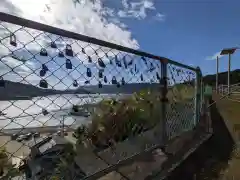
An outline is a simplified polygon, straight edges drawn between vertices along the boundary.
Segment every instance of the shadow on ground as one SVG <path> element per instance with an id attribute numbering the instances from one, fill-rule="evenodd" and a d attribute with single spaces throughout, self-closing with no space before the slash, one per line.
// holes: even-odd
<path id="1" fill-rule="evenodd" d="M 212 121 L 213 135 L 210 139 L 200 146 L 200 148 L 188 157 L 186 161 L 183 163 L 176 169 L 173 172 L 170 176 L 165 179 L 168 180 L 175 180 L 179 178 L 189 180 L 215 180 L 220 178 L 221 172 L 226 168 L 228 164 L 228 160 L 231 158 L 231 154 L 233 150 L 234 146 L 234 141 L 224 122 L 224 120 L 220 114 L 215 103 L 210 107 L 211 117 Z M 213 103 L 213 100 L 210 100 L 210 104 Z"/>

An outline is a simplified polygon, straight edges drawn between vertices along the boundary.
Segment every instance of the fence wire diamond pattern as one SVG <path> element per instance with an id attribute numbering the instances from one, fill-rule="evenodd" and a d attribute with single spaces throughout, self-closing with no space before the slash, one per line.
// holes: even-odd
<path id="1" fill-rule="evenodd" d="M 140 157 L 143 152 L 148 152 L 148 157 L 153 157 L 156 149 L 162 143 L 161 139 L 164 113 L 166 113 L 166 123 L 164 127 L 166 129 L 168 140 L 187 130 L 191 130 L 194 126 L 195 88 L 195 71 L 180 67 L 169 63 L 167 69 L 167 111 L 162 113 L 163 100 L 162 93 L 163 86 L 160 82 L 163 77 L 160 60 L 122 50 L 92 42 L 65 37 L 52 33 L 1 21 L 0 26 L 0 134 L 1 141 L 0 145 L 1 149 L 0 154 L 0 176 L 6 179 L 12 178 L 29 179 L 97 179 L 107 175 L 111 179 L 142 179 L 150 170 L 136 162 L 135 158 Z M 159 165 L 154 161 L 151 171 L 158 169 Z M 145 168 L 145 175 L 140 169 Z"/>

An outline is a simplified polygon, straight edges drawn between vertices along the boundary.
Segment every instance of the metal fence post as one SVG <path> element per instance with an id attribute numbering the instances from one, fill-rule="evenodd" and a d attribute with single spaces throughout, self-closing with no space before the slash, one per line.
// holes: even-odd
<path id="1" fill-rule="evenodd" d="M 167 61 L 163 61 L 162 63 L 161 61 L 161 78 L 160 82 L 161 86 L 161 113 L 162 117 L 161 120 L 162 136 L 162 140 L 165 145 L 166 142 L 168 137 L 167 136 L 167 116 L 166 118 L 167 112 L 167 101 L 168 103 L 167 94 L 168 90 L 167 83 Z"/>
<path id="2" fill-rule="evenodd" d="M 199 96 L 201 96 L 200 100 L 201 98 L 201 112 L 203 110 L 204 96 L 204 85 L 203 78 L 201 78 L 201 80 L 200 87 L 201 85 L 200 89 L 201 88 L 200 92 L 201 90 L 201 95 Z"/>
<path id="3" fill-rule="evenodd" d="M 199 121 L 200 117 L 201 100 L 201 81 L 202 75 L 201 71 L 199 67 L 197 67 L 196 75 L 195 86 L 195 109 L 194 114 L 195 112 L 194 119 L 194 126 L 196 126 Z"/>

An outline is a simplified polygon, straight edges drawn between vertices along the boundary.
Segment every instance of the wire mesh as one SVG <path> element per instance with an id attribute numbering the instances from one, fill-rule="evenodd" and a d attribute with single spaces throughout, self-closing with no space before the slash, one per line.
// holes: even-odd
<path id="1" fill-rule="evenodd" d="M 196 83 L 196 73 L 188 69 L 180 67 L 170 64 L 168 66 L 168 94 L 167 94 L 169 101 L 167 111 L 167 135 L 169 139 L 170 139 L 176 136 L 179 136 L 182 132 L 192 130 L 196 124 L 194 123 L 195 113 Z"/>
<path id="2" fill-rule="evenodd" d="M 1 21 L 0 26 L 0 114 L 0 159 L 1 163 L 0 168 L 2 178 L 39 179 L 95 179 L 111 174 L 111 179 L 137 179 L 128 168 L 122 169 L 121 167 L 131 162 L 137 157 L 146 156 L 153 157 L 153 153 L 161 144 L 161 115 L 166 112 L 161 112 L 161 64 L 159 60 L 146 57 L 108 47 L 98 45 L 93 42 L 82 41 L 39 30 Z M 176 135 L 180 135 L 183 131 L 190 130 L 194 127 L 193 121 L 194 117 L 194 73 L 183 68 L 179 69 L 172 64 L 168 64 L 168 85 L 167 123 L 166 127 L 169 139 Z"/>

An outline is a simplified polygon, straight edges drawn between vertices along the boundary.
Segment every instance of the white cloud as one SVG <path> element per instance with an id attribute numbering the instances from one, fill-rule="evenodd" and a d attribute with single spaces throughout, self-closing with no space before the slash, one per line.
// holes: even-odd
<path id="1" fill-rule="evenodd" d="M 4 79 L 16 81 L 26 81 L 37 86 L 41 78 L 46 78 L 50 86 L 54 86 L 54 88 L 63 89 L 71 85 L 76 78 L 81 85 L 87 80 L 91 80 L 91 84 L 97 84 L 99 80 L 98 75 L 98 63 L 96 63 L 99 57 L 105 57 L 101 59 L 109 64 L 109 61 L 104 54 L 109 51 L 108 56 L 112 59 L 118 51 L 102 47 L 91 44 L 80 42 L 76 42 L 69 39 L 63 38 L 58 39 L 58 36 L 46 34 L 42 34 L 38 31 L 29 29 L 19 29 L 19 27 L 4 23 L 4 26 L 0 27 L 0 38 L 6 38 L 0 42 L 0 57 L 7 57 L 0 65 L 0 76 L 4 74 Z M 80 2 L 75 4 L 70 0 L 44 0 L 40 1 L 24 0 L 5 0 L 0 3 L 0 11 L 5 12 L 36 21 L 100 39 L 136 49 L 140 48 L 137 40 L 133 38 L 131 32 L 116 14 L 116 11 L 103 5 L 104 0 L 77 0 Z M 146 73 L 147 67 L 145 64 L 139 64 L 134 61 L 130 68 L 124 68 L 116 67 L 116 65 L 107 65 L 105 72 L 109 84 L 112 76 L 116 76 L 119 82 L 123 76 L 126 81 L 139 82 L 140 73 Z M 154 4 L 150 1 L 128 2 L 125 0 L 124 8 L 128 8 L 127 15 L 132 13 L 133 17 L 145 18 L 147 14 L 145 10 L 155 10 Z M 72 47 L 74 54 L 79 53 L 73 58 L 67 57 L 71 60 L 73 67 L 72 71 L 65 68 L 66 58 L 57 58 L 58 52 L 49 46 L 50 42 L 57 39 L 56 43 L 59 50 L 64 51 L 67 43 L 73 43 Z M 5 29 L 7 28 L 12 32 L 17 30 L 15 34 L 17 38 L 17 48 L 9 44 L 9 31 Z M 49 70 L 44 77 L 40 77 L 40 71 L 42 64 L 46 64 Z M 48 57 L 38 56 L 41 46 L 45 47 L 48 53 Z M 86 68 L 90 68 L 94 77 L 90 78 L 86 77 Z M 135 62 L 139 73 L 133 73 Z M 88 59 L 87 55 L 91 56 L 93 63 L 88 63 Z M 144 83 L 153 79 L 151 78 L 145 78 Z M 119 60 L 123 58 L 123 53 L 118 56 Z M 82 51 L 81 47 L 85 47 L 85 55 Z M 11 58 L 12 51 L 16 58 Z M 129 60 L 137 57 L 128 56 Z M 150 72 L 149 77 L 153 75 Z"/>
<path id="2" fill-rule="evenodd" d="M 222 52 L 218 52 L 216 53 L 212 56 L 210 56 L 206 57 L 206 60 L 216 60 L 218 58 L 216 57 L 221 58 L 223 56 L 219 54 Z"/>
<path id="3" fill-rule="evenodd" d="M 124 9 L 128 9 L 129 7 L 128 0 L 122 0 L 122 4 L 124 8 Z"/>
<path id="4" fill-rule="evenodd" d="M 157 13 L 155 17 L 156 20 L 159 21 L 164 21 L 165 19 L 165 15 L 158 13 Z"/>
<path id="5" fill-rule="evenodd" d="M 118 16 L 122 18 L 127 18 L 127 17 L 139 19 L 145 19 L 147 16 L 147 11 L 152 11 L 156 10 L 156 9 L 152 0 L 143 0 L 131 2 L 127 0 L 122 0 L 123 9 L 118 11 Z M 157 13 L 156 16 L 159 20 L 160 16 L 162 18 L 164 15 Z"/>
<path id="6" fill-rule="evenodd" d="M 125 24 L 120 21 L 115 15 L 114 9 L 112 9 L 103 5 L 102 0 L 96 0 L 92 1 L 86 0 L 80 0 L 75 5 L 72 0 L 43 0 L 39 1 L 25 0 L 4 0 L 0 2 L 0 11 L 8 13 L 43 23 L 78 33 L 86 35 L 132 48 L 138 49 L 139 45 L 136 39 L 133 38 L 131 32 L 127 29 Z M 19 43 L 17 48 L 13 47 L 9 45 L 9 38 L 6 38 L 6 41 L 1 41 L 5 44 L 0 44 L 1 52 L 1 57 L 11 55 L 11 51 L 17 50 L 22 56 L 29 56 L 29 53 L 27 53 L 23 44 Z M 42 35 L 35 39 L 39 44 L 35 42 L 28 44 L 27 50 L 32 52 L 40 49 L 39 43 L 43 45 L 52 41 L 45 35 Z M 31 30 L 29 35 L 23 30 L 16 31 L 17 40 L 25 44 L 33 39 L 30 34 L 35 37 L 39 32 Z M 4 27 L 1 27 L 0 32 L 0 38 L 8 37 L 10 32 L 6 31 L 5 26 L 12 32 L 19 27 L 4 23 Z M 11 68 L 19 66 L 19 62 L 15 59 L 10 58 L 6 58 L 3 63 L 11 65 Z M 28 68 L 23 64 L 18 68 L 19 72 L 25 74 L 28 72 Z M 89 47 L 85 49 L 87 54 L 93 54 L 94 52 L 92 48 Z M 75 44 L 72 46 L 77 52 L 81 51 L 80 47 Z M 79 59 L 84 59 L 87 61 L 86 57 L 79 55 Z M 103 56 L 104 54 L 102 50 L 100 50 L 98 55 Z M 35 61 L 32 61 L 30 66 L 34 67 Z M 86 43 L 80 43 L 81 46 L 86 46 Z M 95 49 L 100 48 L 96 46 L 90 45 Z M 45 61 L 44 58 L 37 59 L 41 61 Z M 65 48 L 65 45 L 63 45 L 61 49 Z M 51 38 L 56 39 L 55 37 L 51 36 Z M 36 67 L 40 67 L 39 63 Z M 47 49 L 52 53 L 52 50 Z M 66 44 L 61 42 L 59 44 Z M 15 51 L 15 55 L 18 55 Z M 0 67 L 1 70 L 4 67 Z M 7 44 L 7 47 L 4 46 Z"/>
<path id="7" fill-rule="evenodd" d="M 112 42 L 125 46 L 137 49 L 139 46 L 137 40 L 133 39 L 130 31 L 125 29 L 122 22 L 121 25 L 110 22 L 108 20 L 105 16 L 110 17 L 114 15 L 114 10 L 108 7 L 104 7 L 101 0 L 90 1 L 86 1 L 82 0 L 74 6 L 73 0 L 44 0 L 40 1 L 24 0 L 6 0 L 3 2 L 8 2 L 8 6 L 6 3 L 1 4 L 0 10 L 4 12 L 10 8 L 9 4 L 14 5 L 13 7 L 20 10 L 16 14 L 19 16 L 48 24 L 62 28 L 82 34 Z"/>

